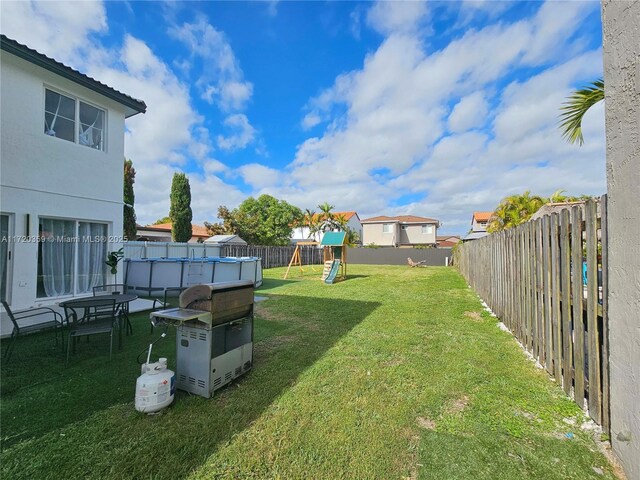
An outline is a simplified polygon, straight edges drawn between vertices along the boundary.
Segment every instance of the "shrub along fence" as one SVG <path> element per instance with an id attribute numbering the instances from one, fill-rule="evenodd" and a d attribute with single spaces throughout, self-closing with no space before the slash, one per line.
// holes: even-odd
<path id="1" fill-rule="evenodd" d="M 460 246 L 456 255 L 456 265 L 469 283 L 530 353 L 537 359 L 581 408 L 588 402 L 589 416 L 609 432 L 609 357 L 607 303 L 607 271 L 606 194 L 599 202 L 591 201 L 570 208 Z"/>

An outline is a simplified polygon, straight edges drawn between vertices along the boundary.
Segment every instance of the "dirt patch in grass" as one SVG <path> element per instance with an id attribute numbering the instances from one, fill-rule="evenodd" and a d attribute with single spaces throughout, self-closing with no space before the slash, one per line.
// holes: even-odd
<path id="1" fill-rule="evenodd" d="M 402 359 L 400 358 L 393 358 L 391 359 L 386 361 L 381 364 L 385 367 L 393 367 L 398 366 L 404 363 Z"/>
<path id="2" fill-rule="evenodd" d="M 482 319 L 481 314 L 478 312 L 465 311 L 464 313 L 465 317 L 475 321 L 481 321 Z"/>
<path id="3" fill-rule="evenodd" d="M 463 395 L 463 396 L 457 399 L 446 409 L 446 413 L 451 414 L 456 414 L 462 412 L 466 408 L 469 403 L 469 399 L 467 395 Z"/>
<path id="4" fill-rule="evenodd" d="M 436 423 L 432 420 L 428 418 L 424 417 L 417 417 L 416 422 L 418 426 L 424 429 L 431 430 L 435 430 L 436 426 Z"/>
<path id="5" fill-rule="evenodd" d="M 301 325 L 305 327 L 309 330 L 315 332 L 321 331 L 321 326 L 318 322 L 308 318 L 302 318 L 298 316 L 279 312 L 274 306 L 275 299 L 270 299 L 270 303 L 269 308 L 262 304 L 254 304 L 254 309 L 255 315 L 266 321 L 279 322 L 286 322 L 292 324 Z"/>
<path id="6" fill-rule="evenodd" d="M 279 312 L 274 308 L 267 308 L 263 303 L 254 304 L 254 311 L 255 315 L 267 321 L 283 321 L 287 319 L 285 315 Z M 275 300 L 271 300 L 271 304 L 272 306 Z"/>
<path id="7" fill-rule="evenodd" d="M 267 338 L 255 344 L 255 352 L 257 355 L 268 352 L 276 350 L 282 347 L 290 344 L 299 339 L 294 335 L 281 335 Z"/>
<path id="8" fill-rule="evenodd" d="M 418 463 L 418 450 L 420 443 L 420 435 L 412 428 L 407 428 L 403 431 L 403 435 L 408 439 L 408 457 L 397 457 L 395 462 L 399 465 L 403 465 L 405 470 L 408 474 L 407 476 L 403 475 L 401 478 L 404 480 L 418 480 L 418 468 L 422 465 Z"/>

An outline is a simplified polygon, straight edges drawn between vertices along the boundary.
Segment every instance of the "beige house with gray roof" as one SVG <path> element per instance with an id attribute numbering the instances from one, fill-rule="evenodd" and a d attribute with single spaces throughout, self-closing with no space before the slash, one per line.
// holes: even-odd
<path id="1" fill-rule="evenodd" d="M 366 219 L 361 221 L 363 236 L 362 241 L 363 245 L 371 245 L 400 247 L 433 246 L 437 246 L 437 230 L 440 225 L 439 220 L 425 217 L 405 215 L 392 217 L 386 216 L 379 216 Z"/>

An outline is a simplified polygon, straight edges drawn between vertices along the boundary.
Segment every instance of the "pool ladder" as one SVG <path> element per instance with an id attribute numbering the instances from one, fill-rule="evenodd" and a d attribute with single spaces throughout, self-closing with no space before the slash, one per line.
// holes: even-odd
<path id="1" fill-rule="evenodd" d="M 187 276 L 187 286 L 198 285 L 204 283 L 204 269 L 205 261 L 195 261 L 191 260 L 188 265 Z"/>

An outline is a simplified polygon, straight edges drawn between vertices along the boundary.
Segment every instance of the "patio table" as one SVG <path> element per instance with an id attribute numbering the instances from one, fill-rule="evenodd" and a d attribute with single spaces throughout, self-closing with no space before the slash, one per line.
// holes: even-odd
<path id="1" fill-rule="evenodd" d="M 100 295 L 88 297 L 70 299 L 58 303 L 59 306 L 63 308 L 72 306 L 72 308 L 82 308 L 82 303 L 85 302 L 89 304 L 97 298 L 108 300 L 114 300 L 119 310 L 122 314 L 122 319 L 126 321 L 126 325 L 131 329 L 130 321 L 128 315 L 129 310 L 128 305 L 139 297 L 134 294 L 100 294 Z M 121 337 L 120 339 L 120 347 L 121 345 Z"/>

